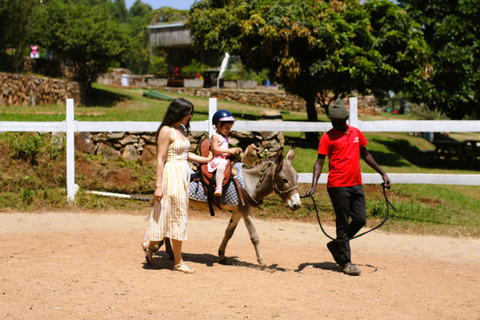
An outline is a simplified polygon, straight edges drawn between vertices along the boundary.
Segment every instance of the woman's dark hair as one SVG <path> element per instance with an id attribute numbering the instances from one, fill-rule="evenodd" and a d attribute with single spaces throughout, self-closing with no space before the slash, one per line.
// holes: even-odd
<path id="1" fill-rule="evenodd" d="M 157 130 L 155 137 L 158 142 L 158 137 L 162 127 L 167 126 L 171 126 L 176 123 L 180 121 L 191 113 L 193 114 L 194 108 L 193 104 L 189 101 L 185 99 L 181 98 L 176 98 L 178 99 L 173 100 L 169 106 L 165 114 L 164 118 L 162 122 Z M 188 122 L 185 127 L 187 135 L 190 131 L 190 122 Z"/>

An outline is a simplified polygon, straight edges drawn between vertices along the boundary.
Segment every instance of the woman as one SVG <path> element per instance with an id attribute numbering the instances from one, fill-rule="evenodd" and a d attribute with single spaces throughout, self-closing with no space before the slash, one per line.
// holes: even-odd
<path id="1" fill-rule="evenodd" d="M 182 98 L 178 98 L 171 103 L 167 110 L 163 121 L 156 132 L 157 153 L 156 176 L 156 185 L 154 195 L 154 206 L 149 221 L 149 226 L 142 246 L 145 252 L 145 256 L 148 264 L 152 264 L 153 258 L 153 248 L 160 241 L 170 238 L 174 255 L 175 264 L 174 271 L 180 271 L 186 273 L 196 272 L 183 262 L 181 250 L 182 242 L 187 239 L 187 224 L 188 188 L 190 175 L 188 161 L 194 161 L 200 163 L 208 163 L 212 158 L 212 153 L 207 157 L 198 156 L 188 151 L 190 144 L 187 137 L 190 127 L 190 120 L 193 116 L 194 108 L 192 103 Z"/>

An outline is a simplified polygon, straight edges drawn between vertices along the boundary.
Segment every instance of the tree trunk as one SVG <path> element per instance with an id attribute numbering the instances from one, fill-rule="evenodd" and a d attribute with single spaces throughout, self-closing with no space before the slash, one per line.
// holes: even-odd
<path id="1" fill-rule="evenodd" d="M 318 122 L 318 115 L 317 111 L 315 107 L 315 95 L 310 95 L 306 97 L 304 97 L 304 98 L 306 102 L 307 116 L 309 122 Z M 318 133 L 314 132 L 306 132 L 305 134 L 307 141 L 312 143 L 313 144 L 317 145 L 319 141 Z"/>

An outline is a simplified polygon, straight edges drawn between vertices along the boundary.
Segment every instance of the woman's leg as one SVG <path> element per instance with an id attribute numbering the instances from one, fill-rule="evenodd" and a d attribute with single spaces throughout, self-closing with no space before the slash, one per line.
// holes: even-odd
<path id="1" fill-rule="evenodd" d="M 185 263 L 183 261 L 181 249 L 182 247 L 182 241 L 177 240 L 173 239 L 170 239 L 171 241 L 173 251 L 174 255 L 174 260 L 176 265 Z"/>
<path id="2" fill-rule="evenodd" d="M 174 270 L 176 271 L 180 271 L 186 273 L 193 273 L 196 271 L 185 265 L 185 264 L 182 257 L 182 250 L 181 252 L 182 245 L 182 241 L 171 239 L 171 242 L 173 250 L 174 255 L 175 265 Z"/>
<path id="3" fill-rule="evenodd" d="M 153 262 L 153 254 L 155 250 L 154 249 L 155 245 L 159 243 L 159 241 L 149 241 L 147 240 L 142 243 L 142 247 L 145 252 L 145 257 L 148 264 L 152 264 Z"/>

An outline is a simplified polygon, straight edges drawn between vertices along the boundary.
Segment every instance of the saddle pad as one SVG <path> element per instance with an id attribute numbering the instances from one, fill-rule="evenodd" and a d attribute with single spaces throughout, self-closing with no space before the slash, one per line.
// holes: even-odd
<path id="1" fill-rule="evenodd" d="M 234 181 L 231 181 L 228 186 L 226 191 L 224 187 L 222 195 L 219 199 L 219 202 L 221 205 L 234 206 L 239 204 L 239 200 L 237 192 Z M 192 181 L 189 185 L 188 194 L 189 192 L 189 198 L 197 201 L 208 202 L 207 194 L 205 192 L 203 184 L 199 182 Z M 245 188 L 245 182 L 243 176 L 243 163 L 238 162 L 233 166 L 237 171 L 236 178 L 240 185 Z"/>

